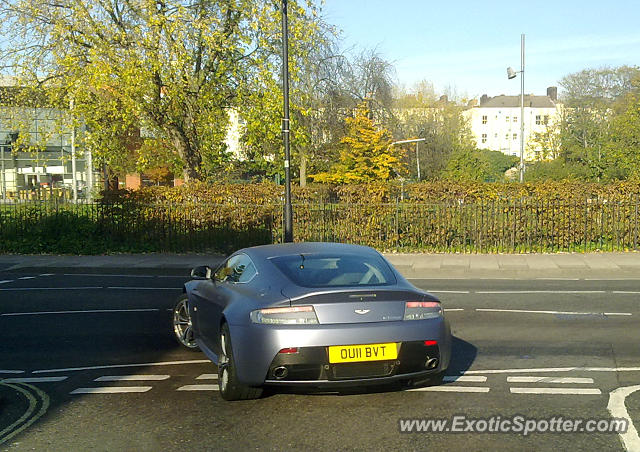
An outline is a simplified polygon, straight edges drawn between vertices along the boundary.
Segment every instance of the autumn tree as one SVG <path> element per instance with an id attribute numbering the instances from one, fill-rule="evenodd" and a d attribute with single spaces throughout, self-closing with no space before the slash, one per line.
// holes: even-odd
<path id="1" fill-rule="evenodd" d="M 174 152 L 176 166 L 182 166 L 186 180 L 204 178 L 207 166 L 219 166 L 226 160 L 224 140 L 228 109 L 235 106 L 239 88 L 252 72 L 261 70 L 261 36 L 270 34 L 273 41 L 281 29 L 265 19 L 278 13 L 274 3 L 255 0 L 179 0 L 130 2 L 123 0 L 62 0 L 54 2 L 29 0 L 0 0 L 0 21 L 3 25 L 2 33 L 9 43 L 0 54 L 0 58 L 22 84 L 42 88 L 62 105 L 74 100 L 74 116 L 82 117 L 89 128 L 85 141 L 104 162 L 115 163 L 126 151 L 126 144 L 140 131 L 148 146 L 167 156 Z M 289 2 L 293 17 L 303 9 L 295 0 Z"/>
<path id="2" fill-rule="evenodd" d="M 329 171 L 311 176 L 316 182 L 333 183 L 365 183 L 377 181 L 387 181 L 404 172 L 404 166 L 402 162 L 403 152 L 400 148 L 391 145 L 391 133 L 386 129 L 379 129 L 371 118 L 371 113 L 366 102 L 356 108 L 353 116 L 346 119 L 347 133 L 341 141 L 339 160 Z"/>

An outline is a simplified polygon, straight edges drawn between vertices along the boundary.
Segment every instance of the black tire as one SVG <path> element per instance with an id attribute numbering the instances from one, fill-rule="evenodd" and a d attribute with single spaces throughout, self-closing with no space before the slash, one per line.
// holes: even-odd
<path id="1" fill-rule="evenodd" d="M 188 308 L 188 298 L 186 294 L 182 294 L 176 301 L 172 310 L 172 316 L 171 314 L 173 337 L 184 349 L 191 351 L 198 351 L 199 349 L 198 345 L 196 344 L 190 314 Z"/>
<path id="2" fill-rule="evenodd" d="M 260 387 L 253 387 L 244 385 L 238 382 L 235 363 L 231 345 L 231 340 L 228 326 L 226 323 L 221 326 L 221 331 L 219 364 L 218 369 L 220 394 L 223 399 L 228 401 L 239 400 L 246 400 L 259 398 L 264 390 Z"/>

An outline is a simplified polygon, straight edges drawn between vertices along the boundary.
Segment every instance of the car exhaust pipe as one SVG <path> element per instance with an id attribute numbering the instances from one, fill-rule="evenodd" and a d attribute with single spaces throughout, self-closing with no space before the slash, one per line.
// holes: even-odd
<path id="1" fill-rule="evenodd" d="M 273 371 L 273 375 L 276 379 L 280 380 L 286 378 L 288 374 L 288 369 L 284 366 L 278 366 L 280 367 L 276 367 Z"/>
<path id="2" fill-rule="evenodd" d="M 425 363 L 425 368 L 428 369 L 433 369 L 437 367 L 439 361 L 438 358 L 431 358 L 427 357 L 427 359 Z"/>

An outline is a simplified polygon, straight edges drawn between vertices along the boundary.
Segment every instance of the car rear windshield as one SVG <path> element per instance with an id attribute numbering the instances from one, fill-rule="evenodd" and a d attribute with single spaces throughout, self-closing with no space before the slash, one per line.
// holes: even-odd
<path id="1" fill-rule="evenodd" d="M 388 264 L 379 256 L 371 255 L 299 254 L 275 257 L 270 259 L 278 269 L 297 285 L 305 287 L 371 286 L 379 286 L 395 284 L 396 279 Z"/>

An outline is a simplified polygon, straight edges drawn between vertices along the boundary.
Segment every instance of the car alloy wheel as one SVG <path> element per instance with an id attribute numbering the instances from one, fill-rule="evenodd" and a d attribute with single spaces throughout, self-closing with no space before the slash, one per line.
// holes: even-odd
<path id="1" fill-rule="evenodd" d="M 179 298 L 174 307 L 173 312 L 173 326 L 174 336 L 180 345 L 190 350 L 198 350 L 198 346 L 195 340 L 192 322 L 188 307 L 188 299 L 186 295 L 184 295 Z"/>
<path id="2" fill-rule="evenodd" d="M 220 345 L 220 353 L 218 360 L 219 387 L 222 398 L 229 401 L 236 400 L 245 400 L 259 398 L 262 394 L 262 388 L 243 385 L 238 381 L 228 325 L 226 323 L 221 326 Z"/>

